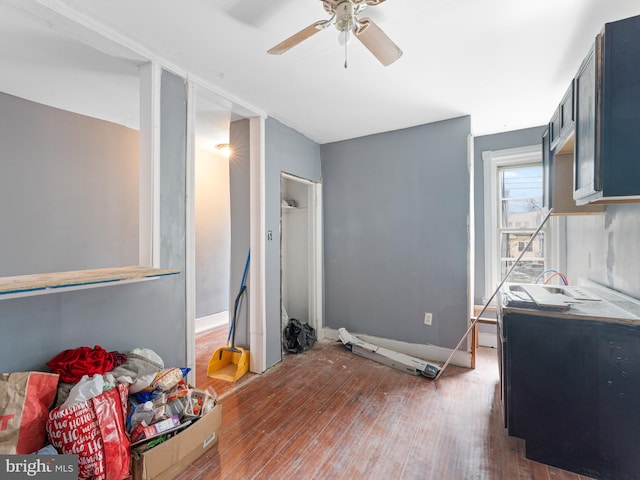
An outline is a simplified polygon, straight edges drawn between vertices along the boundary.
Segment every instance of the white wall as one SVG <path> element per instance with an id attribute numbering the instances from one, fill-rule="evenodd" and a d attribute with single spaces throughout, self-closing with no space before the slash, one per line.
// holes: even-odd
<path id="1" fill-rule="evenodd" d="M 229 159 L 220 153 L 209 151 L 203 147 L 196 150 L 195 169 L 195 208 L 196 242 L 196 318 L 205 317 L 228 310 L 229 306 L 230 225 Z"/>

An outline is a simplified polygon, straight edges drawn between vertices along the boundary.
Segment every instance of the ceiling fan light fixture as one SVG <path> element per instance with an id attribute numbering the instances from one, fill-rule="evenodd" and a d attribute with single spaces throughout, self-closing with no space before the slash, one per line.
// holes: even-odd
<path id="1" fill-rule="evenodd" d="M 343 30 L 339 32 L 338 41 L 339 45 L 343 46 L 349 44 L 350 44 L 352 37 L 351 30 Z"/>
<path id="2" fill-rule="evenodd" d="M 340 32 L 349 31 L 353 29 L 355 25 L 355 15 L 354 6 L 351 0 L 345 0 L 337 5 L 335 15 L 336 13 L 336 17 L 335 26 Z"/>

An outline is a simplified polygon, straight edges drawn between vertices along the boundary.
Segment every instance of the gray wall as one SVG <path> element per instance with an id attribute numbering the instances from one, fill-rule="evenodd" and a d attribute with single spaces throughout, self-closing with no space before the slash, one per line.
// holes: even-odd
<path id="1" fill-rule="evenodd" d="M 186 360 L 187 341 L 186 336 L 186 263 L 186 163 L 187 90 L 185 79 L 163 70 L 161 80 L 160 149 L 160 266 L 164 268 L 178 269 L 182 274 L 167 278 L 166 286 L 171 288 L 171 304 L 165 314 L 171 315 L 162 329 L 156 328 L 151 336 L 152 342 L 162 338 L 163 344 L 169 337 L 174 345 L 172 355 L 184 364 Z M 170 366 L 180 366 L 175 363 Z"/>
<path id="2" fill-rule="evenodd" d="M 392 339 L 451 348 L 457 344 L 467 326 L 467 221 L 469 213 L 469 175 L 467 167 L 467 139 L 470 132 L 470 117 L 460 118 L 321 146 L 325 217 L 325 325 L 334 328 L 344 327 L 352 331 Z M 433 312 L 433 326 L 424 326 L 424 312 Z"/>
<path id="3" fill-rule="evenodd" d="M 320 181 L 322 177 L 320 151 L 320 146 L 299 133 L 269 117 L 266 121 L 265 144 L 265 169 L 266 231 L 273 231 L 273 240 L 266 242 L 265 258 L 266 294 L 266 331 L 267 367 L 281 361 L 281 314 L 280 293 L 281 277 L 280 260 L 281 256 L 279 239 L 281 202 L 281 171 L 314 181 Z"/>
<path id="4" fill-rule="evenodd" d="M 316 181 L 321 180 L 320 147 L 299 133 L 268 117 L 265 123 L 265 227 L 267 231 L 271 230 L 273 240 L 266 242 L 265 258 L 266 318 L 266 365 L 269 367 L 281 361 L 280 265 L 280 244 L 279 240 L 280 220 L 280 173 L 284 171 L 305 178 Z M 231 123 L 230 142 L 234 153 L 230 162 L 231 226 L 231 284 L 230 309 L 233 309 L 233 303 L 238 292 L 249 246 L 250 227 L 249 222 L 249 137 L 250 131 L 248 119 Z M 246 310 L 241 310 L 238 315 L 236 343 L 244 347 L 248 347 Z M 242 306 L 245 306 L 248 297 L 244 297 Z"/>
<path id="5" fill-rule="evenodd" d="M 128 351 L 137 347 L 147 347 L 156 351 L 168 365 L 184 365 L 186 358 L 185 319 L 185 281 L 183 273 L 153 281 L 7 300 L 0 300 L 0 372 L 46 369 L 45 363 L 62 350 L 86 346 L 100 345 L 108 350 Z M 105 127 L 91 128 L 96 119 L 72 117 L 81 124 L 80 138 L 70 139 L 70 132 L 75 132 L 75 122 L 68 122 L 68 113 L 20 100 L 12 107 L 35 115 L 39 120 L 27 125 L 4 121 L 8 115 L 2 114 L 4 142 L 0 143 L 1 162 L 3 170 L 9 157 L 35 166 L 29 178 L 38 184 L 44 182 L 49 159 L 56 158 L 56 165 L 51 167 L 73 177 L 79 163 L 86 162 L 100 171 L 105 160 L 94 153 L 110 149 L 115 138 L 102 136 Z M 162 81 L 162 152 L 163 186 L 168 192 L 162 199 L 162 267 L 178 268 L 184 272 L 184 221 L 185 95 L 184 81 L 171 75 L 163 74 Z M 73 200 L 63 210 L 52 213 L 41 207 L 47 200 L 45 195 L 22 196 L 21 202 L 0 203 L 4 232 L 19 230 L 18 226 L 5 220 L 7 206 L 29 216 L 34 212 L 55 214 L 73 226 L 72 231 L 87 230 L 87 239 L 96 236 L 92 222 L 84 223 L 83 215 L 75 215 L 84 208 L 86 189 L 81 181 L 66 191 Z M 120 226 L 118 217 L 128 218 L 129 213 L 122 210 L 119 197 L 137 198 L 137 183 L 125 178 L 129 174 L 125 169 L 119 184 L 102 195 L 107 205 L 102 221 L 126 229 L 126 222 Z M 27 231 L 15 250 L 2 250 L 3 260 L 11 256 L 23 256 L 41 247 L 41 240 Z M 120 259 L 110 250 L 97 249 L 91 255 L 92 264 L 78 264 L 78 268 L 114 263 Z M 56 256 L 58 251 L 64 251 L 65 240 L 61 238 L 60 243 L 48 246 L 43 256 Z M 136 232 L 126 248 L 137 252 L 137 226 Z M 16 148 L 11 139 L 31 138 L 29 143 Z M 137 152 L 127 157 L 126 165 L 137 164 L 138 156 Z M 136 201 L 124 208 L 137 210 Z M 121 163 L 121 159 L 111 158 L 114 163 Z M 137 263 L 137 258 L 127 258 L 132 263 Z M 70 152 L 69 142 L 77 148 Z M 74 260 L 73 250 L 66 254 Z M 123 142 L 131 140 L 126 134 Z"/>
<path id="6" fill-rule="evenodd" d="M 245 119 L 230 123 L 230 136 L 231 154 L 229 166 L 230 198 L 230 253 L 229 298 L 228 302 L 230 323 L 232 319 L 235 299 L 238 294 L 250 244 L 250 159 L 249 155 L 250 135 L 250 121 Z M 248 307 L 249 291 L 244 294 L 236 319 L 236 330 L 235 341 L 237 345 L 249 349 L 248 322 Z M 247 273 L 246 285 L 249 286 L 249 274 Z"/>
<path id="7" fill-rule="evenodd" d="M 131 265 L 138 264 L 138 166 L 139 132 L 118 125 L 49 107 L 5 94 L 0 92 L 0 216 L 3 227 L 0 237 L 0 276 L 6 276 Z"/>
<path id="8" fill-rule="evenodd" d="M 485 294 L 485 249 L 484 226 L 484 167 L 482 157 L 482 151 L 493 151 L 541 144 L 541 138 L 546 125 L 492 135 L 474 137 L 474 196 L 475 218 L 475 288 L 474 301 L 476 305 L 484 305 L 483 298 Z"/>
<path id="9" fill-rule="evenodd" d="M 196 154 L 195 187 L 196 260 L 196 319 L 229 310 L 229 279 L 230 233 L 229 164 L 229 158 L 203 150 L 197 150 Z"/>
<path id="10" fill-rule="evenodd" d="M 567 217 L 567 274 L 571 283 L 577 283 L 581 279 L 588 279 L 622 292 L 636 298 L 640 298 L 640 256 L 638 252 L 638 244 L 640 237 L 640 205 L 636 204 L 626 205 L 607 205 L 605 212 L 601 214 Z"/>

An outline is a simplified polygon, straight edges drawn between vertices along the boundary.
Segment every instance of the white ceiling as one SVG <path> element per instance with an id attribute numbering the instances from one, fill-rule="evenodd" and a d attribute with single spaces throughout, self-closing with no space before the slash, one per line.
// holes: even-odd
<path id="1" fill-rule="evenodd" d="M 405 53 L 392 66 L 384 67 L 357 41 L 349 45 L 347 69 L 343 68 L 344 50 L 337 42 L 338 32 L 332 28 L 321 32 L 281 56 L 266 55 L 266 50 L 308 25 L 327 16 L 319 0 L 0 0 L 0 91 L 133 127 L 139 122 L 137 66 L 149 57 L 191 76 L 226 99 L 217 103 L 239 115 L 265 113 L 321 144 L 471 114 L 473 134 L 482 135 L 546 124 L 603 23 L 640 14 L 640 2 L 633 0 L 388 0 L 377 7 L 368 7 L 362 16 L 371 16 Z M 102 39 L 103 35 L 116 40 L 124 49 Z"/>

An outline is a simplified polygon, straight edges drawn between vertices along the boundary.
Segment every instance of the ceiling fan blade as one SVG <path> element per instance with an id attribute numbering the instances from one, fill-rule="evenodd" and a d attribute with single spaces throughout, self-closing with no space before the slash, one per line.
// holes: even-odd
<path id="1" fill-rule="evenodd" d="M 382 31 L 378 25 L 369 18 L 364 18 L 359 20 L 358 25 L 355 31 L 355 35 L 372 54 L 385 66 L 387 66 L 399 59 L 403 53 L 401 49 Z"/>
<path id="2" fill-rule="evenodd" d="M 365 3 L 370 6 L 375 6 L 380 4 L 384 2 L 386 0 L 365 0 Z"/>
<path id="3" fill-rule="evenodd" d="M 274 55 L 280 55 L 322 30 L 330 23 L 327 19 L 322 21 L 318 21 L 298 32 L 277 45 L 268 50 L 267 53 Z"/>

